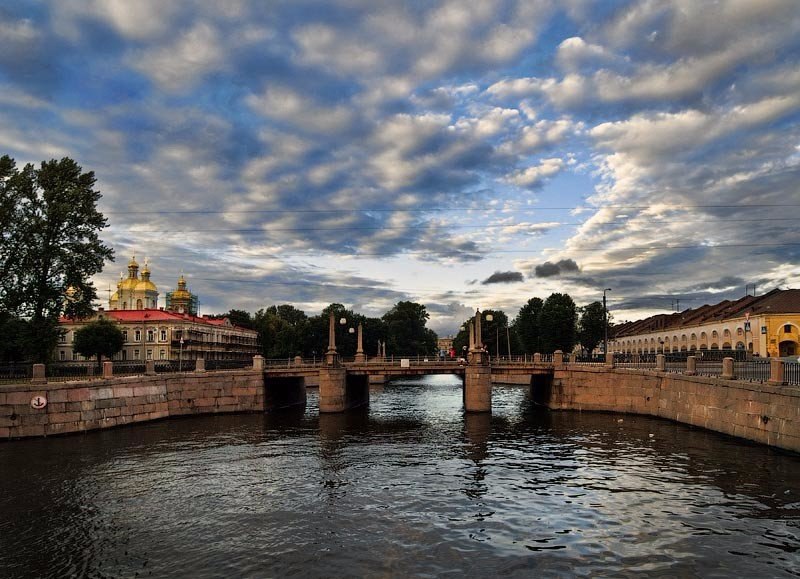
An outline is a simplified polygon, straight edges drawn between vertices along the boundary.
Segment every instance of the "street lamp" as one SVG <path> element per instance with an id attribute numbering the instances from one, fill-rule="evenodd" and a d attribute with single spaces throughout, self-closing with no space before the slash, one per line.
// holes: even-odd
<path id="1" fill-rule="evenodd" d="M 608 351 L 608 314 L 606 302 L 606 292 L 610 292 L 612 288 L 605 288 L 603 291 L 603 304 L 604 326 L 604 343 L 603 354 L 606 355 Z"/>
<path id="2" fill-rule="evenodd" d="M 496 354 L 499 359 L 499 332 L 496 336 Z M 485 315 L 485 319 L 488 323 L 493 321 L 494 319 L 493 314 L 490 313 Z M 488 331 L 488 326 L 487 329 Z"/>

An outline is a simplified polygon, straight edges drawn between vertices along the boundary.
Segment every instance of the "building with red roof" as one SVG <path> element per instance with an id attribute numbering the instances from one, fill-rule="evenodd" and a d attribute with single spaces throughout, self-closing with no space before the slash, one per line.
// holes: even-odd
<path id="1" fill-rule="evenodd" d="M 99 318 L 104 318 L 115 321 L 123 333 L 125 342 L 123 348 L 113 359 L 122 361 L 169 360 L 247 360 L 259 353 L 257 331 L 235 325 L 226 317 L 197 316 L 192 305 L 193 295 L 187 290 L 184 275 L 180 276 L 177 289 L 170 293 L 172 298 L 167 309 L 157 307 L 158 292 L 154 283 L 150 280 L 150 271 L 146 262 L 140 279 L 136 261 L 133 257 L 128 265 L 128 277 L 117 283 L 117 291 L 109 297 L 108 309 L 100 308 L 93 316 L 83 319 L 60 319 L 60 325 L 64 332 L 57 347 L 55 356 L 56 360 L 65 362 L 83 360 L 73 349 L 74 333 L 86 324 Z"/>

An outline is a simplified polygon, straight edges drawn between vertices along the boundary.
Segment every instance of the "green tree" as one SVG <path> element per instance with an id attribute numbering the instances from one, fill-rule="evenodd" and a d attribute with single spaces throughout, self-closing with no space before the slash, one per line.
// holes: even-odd
<path id="1" fill-rule="evenodd" d="M 535 297 L 528 300 L 527 302 L 520 310 L 512 325 L 520 350 L 525 353 L 530 354 L 542 351 L 541 336 L 539 318 L 544 302 L 539 297 Z"/>
<path id="2" fill-rule="evenodd" d="M 9 362 L 18 362 L 25 361 L 27 349 L 27 342 L 29 338 L 29 328 L 26 321 L 14 316 L 0 312 L 0 335 L 2 338 L 0 341 L 0 362 L 4 363 Z"/>
<path id="3" fill-rule="evenodd" d="M 249 312 L 232 308 L 228 313 L 223 316 L 228 318 L 232 324 L 243 328 L 254 329 L 254 323 L 253 318 Z"/>
<path id="4" fill-rule="evenodd" d="M 578 339 L 582 347 L 589 352 L 592 352 L 603 339 L 605 332 L 605 313 L 601 302 L 595 301 L 582 308 L 578 329 Z"/>
<path id="5" fill-rule="evenodd" d="M 577 310 L 574 302 L 568 294 L 553 293 L 544 301 L 539 317 L 539 323 L 543 353 L 551 353 L 556 350 L 560 350 L 564 352 L 571 352 L 576 342 Z"/>
<path id="6" fill-rule="evenodd" d="M 121 350 L 124 344 L 123 332 L 118 328 L 117 324 L 107 319 L 102 318 L 85 325 L 74 333 L 74 350 L 87 358 L 97 356 L 98 367 L 101 367 L 102 357 L 112 358 L 115 354 Z"/>
<path id="7" fill-rule="evenodd" d="M 75 317 L 89 314 L 97 292 L 89 278 L 102 269 L 105 260 L 113 260 L 113 251 L 100 241 L 99 232 L 108 225 L 106 219 L 96 208 L 101 195 L 94 189 L 95 179 L 93 172 L 84 173 L 74 160 L 67 158 L 42 162 L 38 169 L 29 164 L 19 171 L 13 160 L 5 156 L 0 159 L 0 221 L 2 225 L 0 257 L 0 310 L 27 319 L 30 327 L 29 353 L 35 361 L 45 361 L 51 354 L 59 337 L 58 320 L 61 315 Z"/>
<path id="8" fill-rule="evenodd" d="M 386 341 L 387 345 L 387 352 L 396 355 L 431 355 L 436 353 L 437 345 L 437 335 L 426 326 L 429 316 L 424 305 L 408 301 L 400 301 L 382 317 L 387 333 Z"/>

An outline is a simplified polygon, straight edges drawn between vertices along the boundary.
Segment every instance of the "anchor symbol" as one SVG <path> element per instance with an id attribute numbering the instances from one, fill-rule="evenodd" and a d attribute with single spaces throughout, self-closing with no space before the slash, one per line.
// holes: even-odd
<path id="1" fill-rule="evenodd" d="M 46 403 L 45 399 L 39 396 L 38 396 L 34 398 L 32 406 L 35 408 L 43 408 L 46 404 Z"/>

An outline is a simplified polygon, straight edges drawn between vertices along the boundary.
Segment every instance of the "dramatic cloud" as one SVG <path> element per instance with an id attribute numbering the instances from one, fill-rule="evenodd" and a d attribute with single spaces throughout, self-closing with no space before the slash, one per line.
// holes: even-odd
<path id="1" fill-rule="evenodd" d="M 534 268 L 534 275 L 537 277 L 551 277 L 561 275 L 565 273 L 578 272 L 580 269 L 576 262 L 570 259 L 565 259 L 554 263 L 550 262 L 546 262 Z"/>
<path id="2" fill-rule="evenodd" d="M 633 1 L 620 3 L 538 0 L 409 3 L 344 1 L 286 3 L 173 1 L 58 1 L 5 3 L 0 22 L 0 149 L 22 163 L 69 156 L 96 173 L 110 227 L 103 236 L 121 258 L 95 280 L 102 290 L 113 286 L 130 253 L 148 254 L 162 294 L 183 270 L 207 313 L 290 302 L 312 313 L 333 301 L 356 305 L 377 316 L 402 298 L 425 302 L 436 330 L 450 334 L 477 307 L 506 308 L 510 318 L 531 297 L 566 290 L 582 305 L 598 299 L 598 288 L 613 288 L 610 305 L 617 320 L 670 310 L 677 295 L 687 307 L 740 295 L 742 284 L 755 283 L 762 289 L 800 285 L 797 185 L 800 179 L 800 7 L 795 0 Z"/>
<path id="3" fill-rule="evenodd" d="M 483 285 L 496 284 L 503 283 L 501 284 L 516 283 L 524 281 L 524 277 L 520 272 L 512 271 L 501 272 L 497 271 L 480 283 Z"/>

